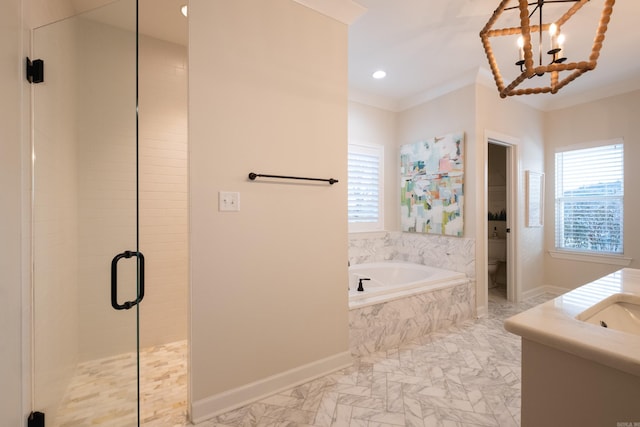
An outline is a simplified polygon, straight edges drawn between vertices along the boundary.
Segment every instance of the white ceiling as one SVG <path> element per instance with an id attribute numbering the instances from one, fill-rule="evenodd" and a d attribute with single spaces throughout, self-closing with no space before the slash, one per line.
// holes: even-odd
<path id="1" fill-rule="evenodd" d="M 395 111 L 403 110 L 447 91 L 477 81 L 496 87 L 479 36 L 480 32 L 501 0 L 353 0 L 367 9 L 349 28 L 349 87 L 351 99 Z M 640 89 L 640 29 L 637 21 L 640 16 L 640 0 L 618 0 L 615 4 L 596 69 L 584 74 L 555 94 L 518 95 L 517 99 L 542 110 L 548 111 L 631 90 Z M 140 30 L 155 37 L 183 44 L 187 43 L 187 21 L 179 13 L 179 7 L 188 0 L 140 0 Z M 567 39 L 565 45 L 570 62 L 588 60 L 604 0 L 591 0 L 562 27 Z M 518 49 L 505 37 L 492 37 L 492 45 L 506 84 L 519 74 L 514 64 Z M 545 22 L 551 22 L 573 3 L 552 4 L 548 1 L 545 7 Z M 518 11 L 505 12 L 495 27 L 517 26 Z M 370 75 L 380 67 L 388 73 L 384 80 L 374 80 Z M 511 0 L 509 5 L 517 5 L 517 0 Z M 544 86 L 549 84 L 545 76 L 543 80 Z"/>
<path id="2" fill-rule="evenodd" d="M 349 32 L 349 81 L 351 98 L 394 110 L 402 110 L 457 85 L 467 84 L 475 77 L 496 87 L 478 34 L 499 4 L 498 0 L 355 0 L 368 10 L 351 25 Z M 596 69 L 581 76 L 555 94 L 522 95 L 517 99 L 543 110 L 551 110 L 633 89 L 640 89 L 640 29 L 637 21 L 640 16 L 640 0 L 618 0 L 615 4 Z M 591 0 L 583 6 L 565 26 L 567 54 L 570 62 L 588 60 L 604 0 Z M 507 74 L 516 75 L 517 49 L 511 40 L 507 46 L 492 46 L 500 64 L 500 58 L 506 60 L 504 67 L 500 66 L 506 85 L 512 80 Z M 573 3 L 544 5 L 544 18 L 559 15 L 560 7 L 564 11 Z M 518 24 L 518 11 L 504 12 L 499 28 Z M 388 73 L 384 80 L 374 80 L 370 75 L 380 67 Z M 578 46 L 578 39 L 584 41 L 583 46 Z M 518 1 L 512 0 L 509 5 L 516 5 Z M 509 15 L 515 18 L 508 22 Z M 545 76 L 544 84 L 549 85 Z"/>

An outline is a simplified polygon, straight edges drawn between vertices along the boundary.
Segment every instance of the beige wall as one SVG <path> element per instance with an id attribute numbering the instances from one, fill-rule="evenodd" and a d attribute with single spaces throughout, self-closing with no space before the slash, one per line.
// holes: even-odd
<path id="1" fill-rule="evenodd" d="M 519 284 L 520 292 L 524 293 L 543 285 L 544 261 L 542 251 L 544 237 L 543 228 L 531 228 L 525 227 L 524 217 L 525 213 L 524 178 L 526 169 L 543 173 L 544 167 L 543 113 L 520 102 L 515 98 L 500 99 L 495 88 L 476 84 L 478 97 L 477 114 L 478 143 L 484 148 L 477 159 L 478 169 L 484 169 L 487 161 L 484 132 L 489 131 L 517 139 L 517 162 L 519 172 L 517 178 L 517 215 L 510 224 L 512 228 L 510 244 L 515 244 L 520 273 L 515 279 Z M 486 222 L 486 205 L 479 203 L 478 213 L 482 227 Z M 477 251 L 477 260 L 486 259 L 486 246 Z M 488 235 L 484 232 L 478 234 L 480 239 Z M 484 172 L 479 170 L 477 177 L 483 177 Z M 487 266 L 485 262 L 478 262 L 483 267 Z M 481 275 L 486 278 L 486 271 Z M 483 178 L 477 180 L 483 183 Z"/>
<path id="2" fill-rule="evenodd" d="M 521 295 L 544 285 L 549 285 L 571 289 L 616 270 L 621 267 L 612 265 L 553 259 L 545 252 L 554 248 L 554 147 L 596 140 L 603 140 L 620 137 L 624 138 L 627 188 L 625 199 L 625 256 L 633 258 L 640 250 L 632 236 L 637 235 L 639 226 L 632 220 L 634 211 L 640 204 L 628 183 L 636 181 L 635 168 L 629 167 L 640 154 L 635 143 L 639 130 L 633 115 L 640 101 L 637 92 L 630 93 L 548 113 L 544 113 L 529 107 L 514 98 L 500 99 L 493 88 L 476 84 L 400 113 L 394 113 L 353 102 L 349 104 L 349 137 L 383 143 L 392 139 L 397 144 L 409 143 L 427 135 L 449 132 L 453 129 L 475 129 L 475 140 L 472 132 L 466 132 L 467 152 L 467 179 L 465 187 L 465 236 L 477 238 L 477 259 L 483 259 L 486 250 L 482 241 L 486 210 L 481 205 L 484 192 L 482 176 L 486 160 L 485 131 L 517 140 L 518 163 L 517 190 L 517 206 L 519 214 L 513 226 L 520 274 L 516 279 L 520 284 Z M 544 228 L 525 227 L 525 173 L 529 170 L 546 173 Z M 397 190 L 395 161 L 398 145 L 392 150 L 386 147 L 385 187 L 386 193 L 385 204 L 386 230 L 397 230 L 399 226 L 389 218 L 397 218 Z M 480 283 L 484 274 L 483 262 L 478 262 L 478 307 L 485 305 L 481 292 L 485 285 Z M 630 267 L 637 266 L 639 261 L 633 260 Z"/>
<path id="3" fill-rule="evenodd" d="M 23 296 L 21 284 L 23 277 L 22 229 L 23 184 L 28 187 L 28 182 L 24 183 L 21 169 L 22 157 L 22 139 L 27 137 L 23 131 L 23 116 L 25 104 L 28 100 L 28 89 L 23 77 L 24 46 L 28 45 L 27 40 L 23 45 L 23 29 L 21 7 L 21 0 L 5 0 L 0 15 L 0 55 L 3 59 L 0 63 L 0 136 L 0 205 L 2 216 L 0 223 L 0 299 L 3 303 L 0 312 L 0 383 L 0 426 L 18 426 L 23 424 L 23 409 L 29 406 L 29 402 L 23 399 L 28 389 L 28 380 L 22 376 L 28 368 L 23 365 L 27 351 L 28 335 L 22 333 L 23 308 L 28 314 L 28 307 L 23 307 Z M 27 338 L 25 343 L 23 336 Z"/>
<path id="4" fill-rule="evenodd" d="M 482 222 L 478 220 L 479 198 L 483 194 L 480 190 L 477 177 L 484 173 L 478 166 L 478 157 L 482 152 L 482 146 L 480 142 L 476 124 L 476 94 L 475 85 L 469 85 L 402 112 L 398 115 L 397 150 L 400 145 L 414 143 L 429 137 L 437 136 L 462 131 L 465 136 L 465 146 L 464 150 L 465 166 L 464 201 L 464 237 L 476 239 L 476 260 L 478 260 L 478 233 L 483 230 L 481 226 Z M 480 263 L 476 262 L 476 300 L 484 301 L 481 291 L 486 282 L 481 272 L 487 269 Z M 481 308 L 485 303 L 477 303 Z M 486 219 L 486 213 L 481 217 Z"/>
<path id="5" fill-rule="evenodd" d="M 474 213 L 476 209 L 476 189 L 473 183 L 478 169 L 474 163 L 476 155 L 475 102 L 475 96 L 474 86 L 470 85 L 400 113 L 398 117 L 397 148 L 401 145 L 413 143 L 432 137 L 462 131 L 465 136 L 465 153 L 464 216 L 464 237 L 475 238 L 476 226 L 474 219 Z"/>
<path id="6" fill-rule="evenodd" d="M 26 7 L 29 28 L 37 28 L 78 14 L 119 0 L 27 0 L 23 1 Z"/>
<path id="7" fill-rule="evenodd" d="M 397 113 L 351 101 L 349 101 L 348 126 L 349 143 L 355 142 L 380 145 L 384 146 L 384 229 L 388 231 L 399 231 L 400 227 L 398 216 L 399 210 L 399 183 L 398 166 L 399 162 L 398 149 L 396 142 L 396 131 Z"/>
<path id="8" fill-rule="evenodd" d="M 488 185 L 489 187 L 493 186 L 502 187 L 506 185 L 506 179 L 507 175 L 506 168 L 506 147 L 495 144 L 490 144 L 488 148 L 488 164 L 489 168 L 488 173 Z M 496 205 L 496 209 L 504 208 L 504 205 Z"/>
<path id="9" fill-rule="evenodd" d="M 27 12 L 28 24 L 29 28 L 36 28 L 71 16 L 75 13 L 75 9 L 73 5 L 73 0 L 29 0 L 28 2 L 24 2 Z"/>
<path id="10" fill-rule="evenodd" d="M 190 8 L 189 89 L 191 273 L 191 397 L 196 419 L 225 406 L 238 404 L 233 394 L 290 372 L 306 369 L 328 359 L 333 370 L 351 359 L 348 355 L 346 173 L 347 133 L 347 26 L 289 0 L 214 2 L 207 0 L 191 0 Z M 332 178 L 341 180 L 336 185 L 246 179 L 251 171 L 259 173 Z M 218 212 L 218 191 L 240 192 L 240 212 Z"/>
<path id="11" fill-rule="evenodd" d="M 385 221 L 388 230 L 399 230 L 398 213 L 397 150 L 400 145 L 414 142 L 426 137 L 460 131 L 465 131 L 465 219 L 464 236 L 476 239 L 476 249 L 477 305 L 480 313 L 486 309 L 486 263 L 481 261 L 486 258 L 487 212 L 484 177 L 487 158 L 486 130 L 495 135 L 507 135 L 512 140 L 518 140 L 518 165 L 520 173 L 517 178 L 518 208 L 519 213 L 512 236 L 517 234 L 518 259 L 522 273 L 518 279 L 522 293 L 543 285 L 543 229 L 524 228 L 524 178 L 525 170 L 543 171 L 543 114 L 513 99 L 501 100 L 495 90 L 478 84 L 472 84 L 402 112 L 393 113 L 353 102 L 349 103 L 349 136 L 381 141 L 394 140 L 394 150 L 386 149 L 385 176 L 385 217 L 395 218 L 396 222 Z"/>
<path id="12" fill-rule="evenodd" d="M 637 112 L 640 107 L 640 91 L 636 91 L 565 109 L 545 113 L 546 169 L 545 228 L 545 273 L 544 280 L 546 284 L 572 289 L 618 269 L 622 266 L 551 258 L 547 251 L 554 249 L 554 229 L 555 225 L 554 208 L 554 185 L 555 179 L 554 160 L 555 148 L 585 142 L 623 138 L 624 142 L 625 185 L 624 214 L 624 256 L 632 259 L 630 268 L 640 268 L 640 224 L 635 219 L 640 206 L 640 194 L 635 187 L 640 180 L 640 169 L 636 165 L 640 156 L 640 123 L 638 119 Z"/>

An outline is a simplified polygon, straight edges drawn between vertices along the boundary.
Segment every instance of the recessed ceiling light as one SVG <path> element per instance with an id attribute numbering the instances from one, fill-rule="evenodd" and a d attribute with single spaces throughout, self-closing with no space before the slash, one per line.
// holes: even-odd
<path id="1" fill-rule="evenodd" d="M 378 79 L 382 79 L 386 77 L 386 72 L 382 70 L 377 70 L 379 71 L 375 71 L 372 75 L 373 78 Z"/>
<path id="2" fill-rule="evenodd" d="M 188 6 L 186 5 L 181 6 L 181 9 L 180 9 L 183 16 L 187 17 L 188 13 Z"/>

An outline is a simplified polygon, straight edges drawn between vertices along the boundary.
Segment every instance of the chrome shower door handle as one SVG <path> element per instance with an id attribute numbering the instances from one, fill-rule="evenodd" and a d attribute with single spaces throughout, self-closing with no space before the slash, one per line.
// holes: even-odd
<path id="1" fill-rule="evenodd" d="M 144 257 L 141 252 L 133 251 L 126 251 L 119 254 L 114 257 L 111 263 L 111 304 L 114 309 L 119 310 L 128 310 L 141 302 L 144 297 Z M 132 301 L 127 301 L 122 304 L 118 304 L 117 295 L 118 286 L 117 279 L 117 265 L 119 260 L 123 258 L 127 258 L 136 257 L 137 261 L 138 290 L 139 292 L 136 299 Z"/>

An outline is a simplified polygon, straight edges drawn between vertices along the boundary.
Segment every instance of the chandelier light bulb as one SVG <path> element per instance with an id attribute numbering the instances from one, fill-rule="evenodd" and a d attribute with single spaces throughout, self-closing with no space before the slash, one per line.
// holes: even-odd
<path id="1" fill-rule="evenodd" d="M 520 35 L 517 40 L 518 51 L 519 53 L 518 54 L 519 60 L 517 64 L 522 61 L 523 64 L 524 62 L 524 36 Z"/>
<path id="2" fill-rule="evenodd" d="M 557 58 L 561 60 L 566 60 L 567 57 L 565 47 L 564 49 L 565 39 L 565 35 L 563 34 L 559 34 L 557 38 L 557 46 L 559 50 L 557 54 Z"/>
<path id="3" fill-rule="evenodd" d="M 565 39 L 565 35 L 563 34 L 559 34 L 561 35 L 558 35 L 557 39 L 559 47 L 562 47 L 564 45 Z"/>
<path id="4" fill-rule="evenodd" d="M 558 48 L 558 37 L 559 37 L 557 25 L 553 23 L 549 26 L 550 44 L 550 49 L 554 49 Z"/>
<path id="5" fill-rule="evenodd" d="M 375 71 L 372 75 L 373 78 L 378 79 L 382 79 L 386 77 L 386 72 L 382 70 L 377 70 L 379 71 Z"/>

